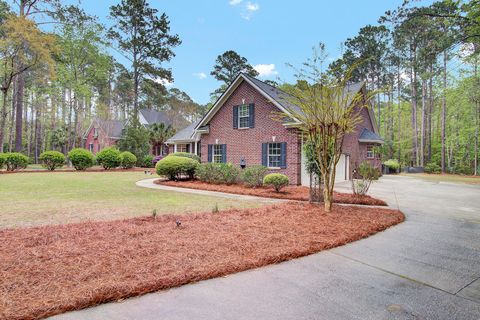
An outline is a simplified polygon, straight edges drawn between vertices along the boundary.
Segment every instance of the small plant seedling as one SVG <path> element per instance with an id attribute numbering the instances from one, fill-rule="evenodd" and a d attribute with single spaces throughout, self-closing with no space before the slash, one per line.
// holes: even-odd
<path id="1" fill-rule="evenodd" d="M 155 210 L 154 208 L 152 212 L 152 216 L 156 221 L 157 212 L 156 208 Z"/>
<path id="2" fill-rule="evenodd" d="M 212 213 L 219 213 L 218 203 L 215 203 L 215 205 L 212 210 Z"/>

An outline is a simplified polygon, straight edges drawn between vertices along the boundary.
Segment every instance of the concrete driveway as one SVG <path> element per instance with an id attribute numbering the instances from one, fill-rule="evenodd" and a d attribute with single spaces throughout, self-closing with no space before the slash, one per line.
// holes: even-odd
<path id="1" fill-rule="evenodd" d="M 369 238 L 338 248 L 280 264 L 201 282 L 116 303 L 107 304 L 54 317 L 58 319 L 450 319 L 480 319 L 480 186 L 430 182 L 408 177 L 388 176 L 372 186 L 371 193 L 403 211 L 407 217 L 405 222 Z"/>

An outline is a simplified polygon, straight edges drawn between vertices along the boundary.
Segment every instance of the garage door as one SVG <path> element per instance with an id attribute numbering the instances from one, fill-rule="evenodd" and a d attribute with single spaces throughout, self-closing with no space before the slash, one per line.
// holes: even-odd
<path id="1" fill-rule="evenodd" d="M 342 154 L 337 164 L 336 169 L 336 177 L 335 182 L 341 182 L 347 180 L 349 168 L 349 156 L 344 154 Z M 304 155 L 302 152 L 302 170 L 301 179 L 302 185 L 307 186 L 311 185 L 310 184 L 310 176 L 306 170 L 306 160 Z"/>

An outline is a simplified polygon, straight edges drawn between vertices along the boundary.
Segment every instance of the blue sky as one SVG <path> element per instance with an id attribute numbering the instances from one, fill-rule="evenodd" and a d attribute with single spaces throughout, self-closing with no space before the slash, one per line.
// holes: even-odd
<path id="1" fill-rule="evenodd" d="M 310 56 L 312 47 L 320 41 L 325 43 L 332 59 L 339 55 L 340 44 L 348 38 L 355 36 L 360 28 L 368 24 L 376 24 L 378 19 L 386 10 L 394 9 L 401 4 L 404 0 L 307 0 L 303 1 L 255 0 L 208 0 L 201 1 L 161 0 L 151 0 L 150 4 L 170 17 L 172 33 L 178 33 L 183 43 L 175 49 L 176 57 L 165 65 L 173 70 L 174 81 L 172 85 L 185 91 L 198 103 L 207 103 L 210 99 L 209 94 L 221 85 L 210 74 L 217 56 L 227 50 L 235 50 L 244 57 L 261 72 L 260 79 L 274 79 L 279 78 L 284 81 L 292 81 L 292 71 L 284 64 L 289 63 L 298 65 Z M 101 22 L 109 26 L 112 22 L 108 17 L 109 7 L 118 1 L 81 0 L 81 4 L 88 13 L 97 15 Z M 117 57 L 116 52 L 111 53 Z"/>

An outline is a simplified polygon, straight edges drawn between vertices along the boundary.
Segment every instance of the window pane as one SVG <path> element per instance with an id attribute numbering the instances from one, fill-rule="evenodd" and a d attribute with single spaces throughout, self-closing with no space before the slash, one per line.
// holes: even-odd
<path id="1" fill-rule="evenodd" d="M 268 146 L 268 167 L 280 167 L 281 159 L 281 144 L 279 143 L 269 143 Z"/>
<path id="2" fill-rule="evenodd" d="M 222 146 L 220 145 L 214 145 L 213 148 L 213 159 L 212 159 L 214 163 L 221 163 L 222 161 Z"/>
<path id="3" fill-rule="evenodd" d="M 243 105 L 239 107 L 239 128 L 248 128 L 249 126 L 249 109 L 248 105 Z"/>

